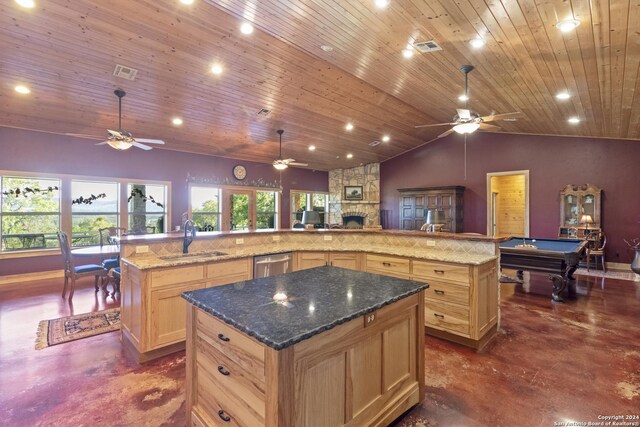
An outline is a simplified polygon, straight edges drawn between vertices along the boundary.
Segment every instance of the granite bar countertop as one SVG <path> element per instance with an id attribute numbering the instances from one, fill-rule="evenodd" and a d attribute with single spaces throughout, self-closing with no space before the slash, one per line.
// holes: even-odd
<path id="1" fill-rule="evenodd" d="M 182 293 L 182 297 L 195 306 L 231 325 L 270 347 L 279 350 L 290 346 L 351 320 L 428 288 L 429 284 L 329 266 L 325 266 L 279 275 Z M 287 299 L 277 302 L 273 299 L 277 295 L 285 295 Z"/>

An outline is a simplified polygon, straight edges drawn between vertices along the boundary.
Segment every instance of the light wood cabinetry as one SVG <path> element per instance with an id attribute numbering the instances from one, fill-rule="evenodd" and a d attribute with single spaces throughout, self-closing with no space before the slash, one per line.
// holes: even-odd
<path id="1" fill-rule="evenodd" d="M 337 267 L 358 270 L 362 270 L 362 254 L 353 252 L 313 252 L 301 251 L 296 254 L 297 261 L 295 270 L 302 270 L 322 266 L 329 265 Z"/>
<path id="2" fill-rule="evenodd" d="M 454 233 L 459 233 L 463 232 L 463 196 L 465 187 L 461 186 L 446 186 L 444 187 L 431 187 L 399 189 L 400 195 L 400 228 L 404 230 L 420 230 L 427 218 L 427 212 L 430 208 L 444 211 L 445 217 L 445 224 L 441 230 Z"/>
<path id="3" fill-rule="evenodd" d="M 385 255 L 371 254 L 366 254 L 365 271 L 373 273 L 408 279 L 410 276 L 410 260 L 406 258 Z"/>
<path id="4" fill-rule="evenodd" d="M 574 185 L 567 185 L 560 193 L 560 217 L 559 238 L 571 238 L 582 239 L 591 231 L 601 231 L 601 200 L 602 190 L 598 187 L 588 184 L 580 186 Z M 590 215 L 594 223 L 586 224 L 580 222 L 583 215 Z"/>
<path id="5" fill-rule="evenodd" d="M 122 266 L 123 270 L 121 288 L 121 328 L 125 345 L 134 355 L 140 363 L 183 349 L 186 331 L 186 301 L 180 296 L 183 292 L 245 280 L 252 279 L 252 258 L 242 258 L 235 260 L 149 270 L 140 270 L 124 261 Z"/>
<path id="6" fill-rule="evenodd" d="M 374 311 L 376 321 L 368 323 L 363 316 L 279 351 L 270 348 L 193 306 L 188 309 L 187 370 L 186 401 L 189 426 L 291 426 L 386 425 L 424 397 L 424 294 L 421 292 Z"/>

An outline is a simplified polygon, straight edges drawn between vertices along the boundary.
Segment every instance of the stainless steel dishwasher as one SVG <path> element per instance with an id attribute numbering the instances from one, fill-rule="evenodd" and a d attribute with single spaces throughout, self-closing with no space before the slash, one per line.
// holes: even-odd
<path id="1" fill-rule="evenodd" d="M 282 253 L 259 256 L 254 256 L 254 278 L 259 278 L 277 275 L 287 273 L 292 271 L 292 253 Z"/>

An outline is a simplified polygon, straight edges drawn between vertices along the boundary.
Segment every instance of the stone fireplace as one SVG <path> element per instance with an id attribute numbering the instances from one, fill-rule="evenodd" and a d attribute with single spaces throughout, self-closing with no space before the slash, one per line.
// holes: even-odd
<path id="1" fill-rule="evenodd" d="M 376 227 L 380 225 L 380 171 L 378 162 L 349 169 L 337 169 L 329 172 L 329 209 L 328 222 L 331 226 L 345 228 L 353 228 Z M 362 200 L 344 200 L 344 186 L 362 186 Z"/>

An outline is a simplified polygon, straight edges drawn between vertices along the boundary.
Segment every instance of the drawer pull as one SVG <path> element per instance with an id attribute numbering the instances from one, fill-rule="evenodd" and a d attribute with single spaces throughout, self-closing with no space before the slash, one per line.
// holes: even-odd
<path id="1" fill-rule="evenodd" d="M 437 274 L 445 274 L 445 271 L 443 270 L 434 269 L 434 272 Z"/>
<path id="2" fill-rule="evenodd" d="M 434 289 L 434 292 L 439 295 L 444 295 L 445 293 L 445 291 L 437 289 Z"/>
<path id="3" fill-rule="evenodd" d="M 440 319 L 444 319 L 445 316 L 441 314 L 435 313 L 434 312 L 434 316 Z"/>
<path id="4" fill-rule="evenodd" d="M 218 413 L 219 417 L 225 422 L 227 422 L 231 421 L 231 417 L 229 415 L 228 416 L 224 410 L 219 410 Z"/>
<path id="5" fill-rule="evenodd" d="M 221 365 L 217 367 L 217 369 L 219 373 L 225 376 L 231 375 L 229 374 L 231 373 L 227 370 Z"/>
<path id="6" fill-rule="evenodd" d="M 230 341 L 230 338 L 226 337 L 224 334 L 220 333 L 219 332 L 218 337 L 221 341 L 228 342 Z"/>
<path id="7" fill-rule="evenodd" d="M 383 262 L 383 264 L 382 262 L 383 266 L 390 267 L 391 265 L 391 263 L 389 262 Z"/>

